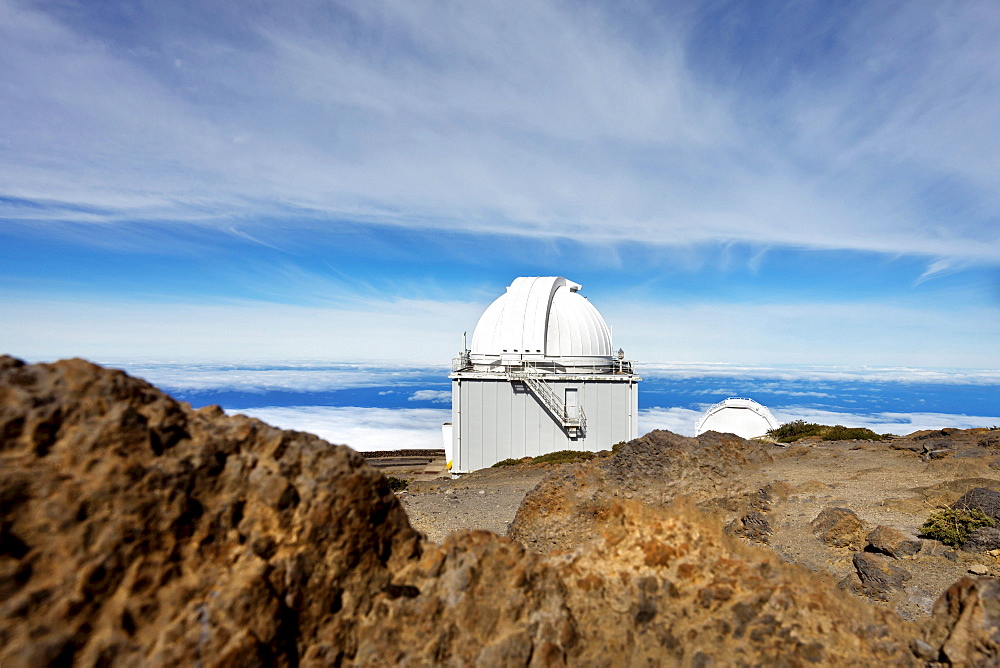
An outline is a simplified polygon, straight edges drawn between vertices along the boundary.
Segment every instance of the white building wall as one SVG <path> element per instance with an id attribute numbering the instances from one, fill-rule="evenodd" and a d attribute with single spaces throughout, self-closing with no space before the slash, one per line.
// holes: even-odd
<path id="1" fill-rule="evenodd" d="M 617 442 L 631 440 L 637 436 L 637 383 L 625 380 L 546 380 L 549 386 L 559 398 L 564 398 L 566 388 L 577 388 L 579 402 L 586 416 L 587 428 L 583 436 L 572 439 L 559 423 L 523 384 L 503 378 L 475 378 L 461 377 L 453 379 L 453 406 L 454 472 L 470 471 L 488 467 L 497 462 L 509 458 L 531 457 L 566 449 L 596 451 L 608 449 Z"/>

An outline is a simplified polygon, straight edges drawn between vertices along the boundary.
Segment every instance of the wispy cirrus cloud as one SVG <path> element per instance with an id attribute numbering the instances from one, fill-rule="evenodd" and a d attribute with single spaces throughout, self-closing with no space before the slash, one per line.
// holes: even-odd
<path id="1" fill-rule="evenodd" d="M 591 4 L 586 10 L 555 0 L 516 9 L 502 3 L 452 4 L 260 3 L 237 11 L 219 2 L 119 6 L 3 0 L 0 8 L 5 86 L 0 98 L 0 179 L 8 197 L 39 206 L 2 206 L 3 216 L 18 219 L 54 217 L 96 222 L 154 218 L 230 227 L 235 219 L 274 216 L 320 227 L 338 219 L 409 226 L 571 237 L 599 243 L 624 238 L 669 244 L 717 240 L 997 260 L 1000 176 L 994 162 L 1000 146 L 990 110 L 1000 107 L 1000 73 L 992 66 L 999 18 L 991 2 L 973 2 L 935 12 L 907 4 L 847 8 L 835 5 L 683 6 Z"/>
<path id="2" fill-rule="evenodd" d="M 5 317 L 0 348 L 32 359 L 81 354 L 99 359 L 183 357 L 374 359 L 437 363 L 454 355 L 458 333 L 472 329 L 482 310 L 515 275 L 563 274 L 583 283 L 628 353 L 645 360 L 1000 368 L 1000 173 L 994 109 L 1000 108 L 1000 70 L 994 66 L 1000 14 L 989 0 L 928 10 L 915 4 L 605 2 L 578 5 L 552 0 L 516 7 L 500 2 L 258 3 L 240 7 L 219 0 L 143 3 L 0 1 L 0 291 Z"/>

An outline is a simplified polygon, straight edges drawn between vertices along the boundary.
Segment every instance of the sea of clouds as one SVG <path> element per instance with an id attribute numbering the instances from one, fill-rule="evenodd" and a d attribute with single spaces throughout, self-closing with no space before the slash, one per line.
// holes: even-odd
<path id="1" fill-rule="evenodd" d="M 265 407 L 241 410 L 237 409 L 226 410 L 231 414 L 239 413 L 251 416 L 277 427 L 313 433 L 332 443 L 348 445 L 359 451 L 369 451 L 412 449 L 439 449 L 443 447 L 442 424 L 451 420 L 451 409 L 425 409 L 311 406 L 293 407 Z"/>
<path id="2" fill-rule="evenodd" d="M 988 410 L 1000 404 L 1000 371 L 890 368 L 767 367 L 703 364 L 648 364 L 639 369 L 645 379 L 640 385 L 639 434 L 660 428 L 691 437 L 702 414 L 717 401 L 736 394 L 763 399 L 779 422 L 795 420 L 869 428 L 878 433 L 905 434 L 920 430 L 950 427 L 967 428 L 1000 425 L 1000 411 Z M 442 448 L 441 424 L 450 421 L 450 385 L 447 368 L 344 364 L 319 362 L 219 363 L 134 362 L 116 364 L 194 405 L 220 403 L 229 414 L 243 413 L 278 427 L 314 433 L 333 443 L 346 444 L 360 451 Z"/>

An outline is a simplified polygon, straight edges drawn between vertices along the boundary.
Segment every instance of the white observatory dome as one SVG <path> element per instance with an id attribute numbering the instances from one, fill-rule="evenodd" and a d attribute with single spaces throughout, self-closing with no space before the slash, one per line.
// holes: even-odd
<path id="1" fill-rule="evenodd" d="M 609 328 L 596 308 L 578 292 L 582 286 L 562 277 L 519 277 L 486 310 L 476 326 L 471 343 L 471 361 L 475 364 L 509 361 L 536 360 L 542 361 L 554 358 L 600 358 L 601 362 L 612 360 L 613 353 Z"/>
<path id="2" fill-rule="evenodd" d="M 751 399 L 745 398 L 730 398 L 716 404 L 709 409 L 697 424 L 695 437 L 710 430 L 721 433 L 731 433 L 747 439 L 763 436 L 770 430 L 778 428 L 780 424 L 766 407 Z"/>

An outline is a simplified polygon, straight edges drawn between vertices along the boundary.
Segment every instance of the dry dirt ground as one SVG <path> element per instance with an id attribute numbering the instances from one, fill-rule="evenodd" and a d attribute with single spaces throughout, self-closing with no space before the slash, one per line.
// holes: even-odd
<path id="1" fill-rule="evenodd" d="M 436 542 L 441 542 L 449 533 L 461 529 L 484 529 L 504 536 L 527 493 L 552 471 L 551 467 L 504 467 L 495 469 L 485 469 L 464 475 L 458 479 L 440 478 L 430 481 L 413 481 L 399 496 L 408 515 L 412 526 Z"/>
<path id="2" fill-rule="evenodd" d="M 1000 575 L 1000 562 L 996 556 L 951 549 L 936 541 L 918 538 L 919 528 L 930 512 L 954 502 L 970 488 L 985 487 L 1000 491 L 1000 449 L 976 446 L 983 441 L 982 431 L 951 431 L 947 433 L 918 433 L 889 443 L 860 441 L 806 442 L 787 447 L 771 446 L 772 462 L 745 469 L 731 481 L 733 490 L 770 485 L 776 490 L 767 513 L 772 530 L 768 546 L 786 561 L 801 564 L 840 583 L 853 574 L 852 549 L 827 546 L 816 536 L 810 524 L 825 507 L 851 508 L 871 530 L 882 524 L 899 530 L 922 543 L 919 554 L 892 562 L 911 574 L 904 587 L 887 602 L 869 601 L 875 605 L 890 607 L 908 620 L 928 616 L 935 600 L 947 587 L 979 563 L 992 575 Z M 414 527 L 438 543 L 451 531 L 478 527 L 504 536 L 526 494 L 548 475 L 559 471 L 559 466 L 525 465 L 476 471 L 456 479 L 415 480 L 399 495 Z M 715 499 L 696 499 L 700 506 L 726 524 L 737 517 L 735 503 L 728 507 L 724 488 Z"/>
<path id="3" fill-rule="evenodd" d="M 759 472 L 770 481 L 784 481 L 790 486 L 791 492 L 786 499 L 778 499 L 771 510 L 775 531 L 770 540 L 771 547 L 786 560 L 802 564 L 818 572 L 827 571 L 839 580 L 853 572 L 852 550 L 825 546 L 813 532 L 810 524 L 825 507 L 843 507 L 851 509 L 872 528 L 879 525 L 892 527 L 914 537 L 929 514 L 938 508 L 952 503 L 968 490 L 977 487 L 1000 488 L 1000 472 L 990 467 L 996 456 L 986 453 L 979 457 L 949 455 L 941 459 L 928 460 L 908 450 L 896 450 L 881 444 L 862 442 L 832 442 L 796 446 L 777 452 L 773 462 Z M 952 550 L 937 541 L 923 540 L 919 555 L 899 560 L 899 565 L 912 575 L 907 587 L 892 603 L 904 619 L 928 615 L 939 594 L 975 564 L 984 564 L 992 575 L 1000 574 L 1000 564 L 994 556 Z"/>

